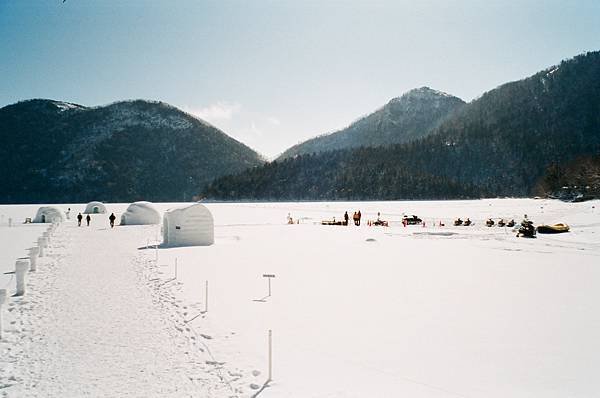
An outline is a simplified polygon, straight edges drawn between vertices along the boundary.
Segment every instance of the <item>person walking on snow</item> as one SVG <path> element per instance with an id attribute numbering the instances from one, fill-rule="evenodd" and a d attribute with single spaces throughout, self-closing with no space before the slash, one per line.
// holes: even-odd
<path id="1" fill-rule="evenodd" d="M 86 217 L 87 226 L 89 226 L 91 220 L 91 216 L 88 214 Z"/>
<path id="2" fill-rule="evenodd" d="M 113 212 L 112 214 L 111 212 L 111 216 L 110 214 L 109 219 L 111 228 L 115 227 L 114 226 L 114 224 L 116 217 Z"/>
<path id="3" fill-rule="evenodd" d="M 81 224 L 83 217 L 81 213 L 79 213 L 77 217 L 78 222 L 78 226 L 81 226 Z"/>
<path id="4" fill-rule="evenodd" d="M 357 214 L 358 216 L 358 222 L 357 226 L 360 226 L 361 220 L 361 211 L 359 210 Z"/>
<path id="5" fill-rule="evenodd" d="M 347 210 L 344 215 L 345 225 L 348 225 L 349 217 Z"/>

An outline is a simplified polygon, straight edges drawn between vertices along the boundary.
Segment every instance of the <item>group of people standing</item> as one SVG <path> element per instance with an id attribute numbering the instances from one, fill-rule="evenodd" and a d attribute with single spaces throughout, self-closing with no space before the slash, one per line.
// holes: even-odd
<path id="1" fill-rule="evenodd" d="M 362 215 L 360 211 L 360 210 L 356 212 L 354 212 L 353 217 L 353 221 L 355 225 L 356 226 L 360 226 Z M 347 211 L 346 211 L 344 215 L 344 220 L 346 225 L 348 225 L 349 219 L 349 215 Z"/>
<path id="2" fill-rule="evenodd" d="M 114 228 L 114 223 L 116 219 L 116 217 L 113 212 L 109 217 L 109 221 L 111 228 Z M 78 226 L 82 226 L 81 225 L 83 219 L 83 216 L 80 212 L 77 217 L 78 222 Z M 91 217 L 88 213 L 87 216 L 85 218 L 87 225 L 88 226 L 89 226 L 91 221 Z"/>
<path id="3" fill-rule="evenodd" d="M 83 216 L 80 212 L 77 217 L 78 222 L 78 226 L 82 226 L 81 225 L 83 219 Z M 91 217 L 88 213 L 85 219 L 88 227 L 90 225 Z"/>

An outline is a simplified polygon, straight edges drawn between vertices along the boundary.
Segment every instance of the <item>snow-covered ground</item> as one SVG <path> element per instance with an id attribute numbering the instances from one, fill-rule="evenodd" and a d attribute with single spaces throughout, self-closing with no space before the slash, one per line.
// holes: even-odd
<path id="1" fill-rule="evenodd" d="M 273 331 L 273 380 L 258 396 L 263 397 L 566 397 L 591 397 L 600 391 L 596 370 L 600 368 L 600 311 L 600 216 L 599 201 L 571 204 L 548 200 L 500 199 L 473 201 L 420 202 L 207 204 L 215 219 L 215 246 L 147 249 L 160 239 L 159 226 L 130 226 L 108 228 L 107 215 L 95 215 L 90 228 L 67 222 L 58 229 L 50 255 L 29 278 L 28 295 L 5 306 L 6 339 L 0 343 L 0 392 L 7 396 L 167 396 L 248 397 L 257 393 L 268 377 L 267 334 Z M 36 206 L 0 206 L 0 272 L 10 271 L 45 228 L 20 223 L 35 214 Z M 572 225 L 570 234 L 539 235 L 537 239 L 516 238 L 510 229 L 483 226 L 488 217 L 520 220 L 526 213 L 536 224 L 562 222 Z M 362 227 L 320 226 L 318 221 L 361 209 L 364 218 Z M 428 225 L 403 227 L 400 221 L 403 213 L 420 215 Z M 366 227 L 366 220 L 376 218 L 377 212 L 391 222 L 389 227 Z M 473 227 L 450 227 L 455 217 L 476 221 Z M 108 211 L 120 216 L 128 204 L 108 204 Z M 0 275 L 0 287 L 15 288 L 11 275 Z M 267 296 L 266 274 L 274 274 L 271 297 Z M 208 313 L 204 313 L 206 280 L 209 284 Z M 71 218 L 85 205 L 59 205 L 72 208 Z M 284 225 L 288 213 L 301 224 Z M 16 226 L 8 229 L 7 218 L 12 217 Z M 158 204 L 161 212 L 174 205 Z"/>

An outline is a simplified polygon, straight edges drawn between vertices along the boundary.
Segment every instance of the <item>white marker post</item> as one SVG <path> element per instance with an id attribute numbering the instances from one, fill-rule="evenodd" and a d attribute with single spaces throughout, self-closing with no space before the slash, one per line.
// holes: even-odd
<path id="1" fill-rule="evenodd" d="M 268 367 L 268 378 L 267 382 L 273 381 L 272 380 L 272 330 L 268 330 L 268 362 L 269 360 Z"/>
<path id="2" fill-rule="evenodd" d="M 6 289 L 0 289 L 0 340 L 2 340 L 3 336 L 3 306 L 6 300 L 7 296 L 7 294 Z"/>
<path id="3" fill-rule="evenodd" d="M 38 241 L 38 245 L 39 251 L 38 253 L 39 257 L 44 257 L 44 247 L 45 247 L 44 243 L 44 239 L 43 237 L 39 237 L 37 243 Z"/>
<path id="4" fill-rule="evenodd" d="M 205 306 L 204 313 L 207 313 L 208 309 L 208 280 L 206 280 L 205 283 Z"/>
<path id="5" fill-rule="evenodd" d="M 47 243 L 50 244 L 51 240 L 51 236 L 49 232 L 47 231 L 43 233 L 42 237 L 46 239 Z"/>
<path id="6" fill-rule="evenodd" d="M 268 297 L 272 296 L 271 295 L 271 279 L 276 277 L 275 276 L 274 274 L 263 274 L 263 278 L 264 277 L 268 279 Z"/>
<path id="7" fill-rule="evenodd" d="M 28 270 L 30 266 L 28 260 L 24 259 L 17 260 L 15 265 L 16 285 L 16 296 L 24 296 L 26 288 L 25 287 L 25 277 Z"/>
<path id="8" fill-rule="evenodd" d="M 37 247 L 33 247 L 29 249 L 29 251 L 30 271 L 35 272 L 37 268 L 37 260 L 39 252 L 39 248 Z"/>

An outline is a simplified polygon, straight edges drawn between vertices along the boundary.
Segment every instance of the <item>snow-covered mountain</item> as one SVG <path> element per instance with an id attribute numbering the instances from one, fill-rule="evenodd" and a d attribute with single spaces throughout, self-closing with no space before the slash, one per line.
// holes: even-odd
<path id="1" fill-rule="evenodd" d="M 112 201 L 125 201 L 143 198 L 153 200 L 189 200 L 209 181 L 224 174 L 236 173 L 264 162 L 260 155 L 206 122 L 165 103 L 139 100 L 118 102 L 106 106 L 88 107 L 61 101 L 34 99 L 0 108 L 0 203 L 59 201 L 84 201 L 94 198 Z"/>
<path id="2" fill-rule="evenodd" d="M 300 154 L 314 153 L 347 148 L 384 146 L 409 142 L 427 135 L 457 109 L 466 104 L 460 98 L 426 87 L 421 87 L 410 91 L 399 97 L 393 99 L 376 111 L 358 120 L 342 130 L 313 138 L 290 148 L 281 155 L 280 160 Z"/>

